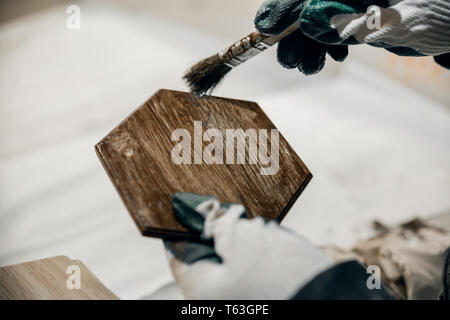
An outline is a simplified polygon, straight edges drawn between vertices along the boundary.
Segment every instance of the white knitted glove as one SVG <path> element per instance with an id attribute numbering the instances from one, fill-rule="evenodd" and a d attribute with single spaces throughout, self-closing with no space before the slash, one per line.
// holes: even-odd
<path id="1" fill-rule="evenodd" d="M 315 247 L 299 236 L 281 227 L 275 222 L 266 222 L 261 218 L 255 218 L 251 220 L 240 218 L 245 209 L 242 205 L 232 205 L 227 209 L 222 208 L 216 199 L 210 199 L 196 207 L 196 211 L 206 217 L 202 237 L 214 239 L 214 245 L 207 254 L 207 245 L 182 242 L 166 243 L 168 259 L 171 269 L 176 281 L 186 298 L 191 299 L 286 299 L 292 296 L 316 275 L 332 266 L 333 262 L 323 251 Z M 215 259 L 211 259 L 211 249 L 217 255 Z"/>
<path id="2" fill-rule="evenodd" d="M 390 7 L 385 8 L 373 6 L 365 13 L 338 14 L 330 18 L 330 23 L 333 28 L 337 29 L 341 39 L 347 39 L 353 35 L 360 43 L 382 43 L 394 46 L 399 46 L 411 48 L 424 55 L 437 55 L 450 52 L 450 0 L 389 0 Z M 381 22 L 377 26 L 377 18 Z"/>

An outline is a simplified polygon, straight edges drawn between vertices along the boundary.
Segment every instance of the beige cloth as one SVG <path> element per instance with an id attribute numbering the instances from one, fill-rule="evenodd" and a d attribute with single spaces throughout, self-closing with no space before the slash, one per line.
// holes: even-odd
<path id="1" fill-rule="evenodd" d="M 367 265 L 378 265 L 381 270 L 382 281 L 395 297 L 402 299 L 437 299 L 442 289 L 442 280 L 445 252 L 450 247 L 450 212 L 437 219 L 426 221 L 416 219 L 395 227 L 388 227 L 378 222 L 373 223 L 380 234 L 368 240 L 360 242 L 350 250 L 344 250 L 334 247 L 326 248 L 327 252 L 337 260 L 341 261 L 351 259 L 356 259 Z"/>

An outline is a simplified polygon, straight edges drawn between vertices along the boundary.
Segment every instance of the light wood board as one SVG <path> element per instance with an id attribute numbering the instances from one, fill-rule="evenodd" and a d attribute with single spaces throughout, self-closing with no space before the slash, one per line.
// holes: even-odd
<path id="1" fill-rule="evenodd" d="M 0 267 L 0 300 L 107 300 L 111 299 L 115 300 L 119 298 L 102 284 L 92 272 L 79 260 L 72 260 L 65 256 L 55 256 L 57 257 L 48 258 L 4 267 Z M 70 276 L 74 274 L 72 269 L 67 273 L 69 266 L 79 266 L 80 285 L 80 289 L 74 288 L 70 289 L 67 285 L 67 281 Z"/>

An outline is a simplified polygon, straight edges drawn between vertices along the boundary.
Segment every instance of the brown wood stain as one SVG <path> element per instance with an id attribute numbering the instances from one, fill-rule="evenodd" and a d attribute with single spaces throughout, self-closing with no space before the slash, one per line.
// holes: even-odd
<path id="1" fill-rule="evenodd" d="M 258 157 L 257 164 L 249 164 L 250 151 L 247 145 L 246 160 L 244 164 L 226 164 L 226 129 L 267 129 L 269 142 L 267 148 L 270 155 L 270 129 L 277 129 L 256 103 L 252 102 L 207 96 L 200 98 L 188 93 L 166 90 L 160 90 L 129 116 L 96 145 L 96 151 L 103 165 L 135 222 L 143 235 L 168 239 L 194 240 L 195 236 L 187 231 L 175 218 L 172 213 L 171 198 L 174 193 L 186 192 L 216 196 L 222 202 L 232 202 L 241 203 L 246 207 L 250 217 L 261 216 L 270 219 L 282 219 L 308 183 L 312 176 L 308 169 L 283 137 L 279 134 L 279 169 L 274 175 L 262 175 L 260 169 L 265 166 Z M 202 121 L 203 133 L 209 129 L 219 129 L 223 134 L 224 164 L 194 164 L 194 154 L 191 164 L 175 164 L 171 157 L 172 150 L 178 142 L 171 139 L 172 132 L 177 129 L 187 129 L 194 141 L 194 121 Z M 202 150 L 211 142 L 202 141 Z M 191 140 L 192 155 L 195 150 Z"/>

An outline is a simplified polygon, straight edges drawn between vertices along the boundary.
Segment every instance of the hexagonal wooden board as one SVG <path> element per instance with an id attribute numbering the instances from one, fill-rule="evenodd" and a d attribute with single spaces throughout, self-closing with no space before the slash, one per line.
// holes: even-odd
<path id="1" fill-rule="evenodd" d="M 195 236 L 187 231 L 175 218 L 172 213 L 171 198 L 174 193 L 186 192 L 216 196 L 222 202 L 236 202 L 245 205 L 249 217 L 260 216 L 270 219 L 282 219 L 311 179 L 312 175 L 299 157 L 280 134 L 277 142 L 275 134 L 272 138 L 272 130 L 276 128 L 256 103 L 252 102 L 208 96 L 200 98 L 189 93 L 167 90 L 160 90 L 124 120 L 96 145 L 96 151 L 103 165 L 132 217 L 143 235 L 175 240 L 196 240 Z M 250 129 L 254 129 L 257 139 L 240 140 L 239 130 L 254 138 Z M 239 141 L 244 141 L 245 159 L 241 157 L 239 162 Z M 276 167 L 275 151 L 270 148 L 278 145 L 279 163 Z M 275 168 L 270 174 L 262 174 L 261 168 Z M 176 136 L 176 129 L 186 129 L 182 132 L 190 136 Z M 260 150 L 268 157 L 269 163 L 260 156 Z M 216 129 L 215 134 L 207 136 L 208 129 Z M 237 135 L 231 137 L 227 145 L 227 136 L 231 132 Z M 208 159 L 215 159 L 215 163 L 207 164 Z M 261 141 L 267 141 L 266 149 Z M 176 155 L 174 163 L 172 157 L 172 152 Z M 186 160 L 182 163 L 178 164 L 180 158 Z M 180 143 L 184 143 L 184 149 L 180 148 Z M 223 162 L 219 162 L 221 153 Z"/>

